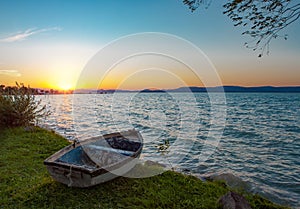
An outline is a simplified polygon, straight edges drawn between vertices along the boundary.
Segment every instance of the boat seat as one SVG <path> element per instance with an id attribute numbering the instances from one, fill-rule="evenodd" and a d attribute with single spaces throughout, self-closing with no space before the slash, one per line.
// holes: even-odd
<path id="1" fill-rule="evenodd" d="M 127 156 L 133 156 L 135 152 L 130 151 L 126 150 L 116 149 L 109 147 L 100 146 L 94 145 L 88 144 L 90 145 L 84 145 L 83 148 L 84 151 L 92 150 L 103 151 L 111 152 L 121 154 Z"/>

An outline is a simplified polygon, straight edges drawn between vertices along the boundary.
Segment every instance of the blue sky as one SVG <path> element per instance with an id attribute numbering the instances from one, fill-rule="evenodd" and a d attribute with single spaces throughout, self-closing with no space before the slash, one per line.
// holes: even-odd
<path id="1" fill-rule="evenodd" d="M 57 74 L 56 78 L 51 78 L 49 82 L 55 83 L 56 87 L 61 82 L 74 82 L 78 73 L 93 54 L 110 42 L 125 35 L 144 32 L 158 32 L 169 33 L 186 39 L 201 49 L 212 61 L 220 75 L 224 85 L 243 85 L 247 86 L 260 85 L 300 85 L 299 61 L 300 53 L 300 26 L 299 21 L 292 25 L 283 32 L 289 34 L 289 40 L 274 40 L 271 44 L 270 55 L 259 59 L 256 53 L 242 46 L 249 38 L 241 36 L 242 28 L 235 28 L 233 24 L 222 12 L 222 2 L 216 0 L 206 9 L 202 8 L 191 13 L 182 1 L 166 0 L 162 1 L 156 0 L 151 1 L 139 0 L 121 1 L 123 0 L 107 1 L 34 1 L 1 1 L 0 5 L 0 82 L 8 84 L 18 80 L 28 83 L 30 75 L 35 80 L 40 80 L 34 85 L 46 86 L 45 79 Z M 9 71 L 19 73 L 10 75 Z"/>
<path id="2" fill-rule="evenodd" d="M 124 1 L 117 1 L 18 1 L 7 1 L 1 5 L 1 29 L 3 33 L 13 31 L 24 30 L 34 27 L 40 28 L 59 27 L 65 29 L 62 33 L 56 34 L 56 38 L 63 40 L 70 40 L 74 41 L 99 42 L 107 42 L 128 34 L 149 31 L 165 32 L 175 34 L 187 38 L 207 37 L 212 36 L 216 38 L 219 30 L 226 28 L 226 25 L 231 26 L 230 21 L 226 21 L 221 12 L 221 5 L 212 6 L 207 10 L 202 10 L 192 14 L 185 5 L 180 1 L 142 1 L 138 0 Z M 198 33 L 196 37 L 195 31 Z"/>

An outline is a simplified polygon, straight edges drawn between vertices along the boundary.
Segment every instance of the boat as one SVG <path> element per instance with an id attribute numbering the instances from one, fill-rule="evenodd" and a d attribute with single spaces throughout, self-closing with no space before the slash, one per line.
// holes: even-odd
<path id="1" fill-rule="evenodd" d="M 102 136 L 94 137 L 71 144 L 60 150 L 46 159 L 44 162 L 51 177 L 55 180 L 71 187 L 89 187 L 111 180 L 128 172 L 136 165 L 143 147 L 143 139 L 141 134 L 135 129 L 126 131 L 107 134 Z"/>

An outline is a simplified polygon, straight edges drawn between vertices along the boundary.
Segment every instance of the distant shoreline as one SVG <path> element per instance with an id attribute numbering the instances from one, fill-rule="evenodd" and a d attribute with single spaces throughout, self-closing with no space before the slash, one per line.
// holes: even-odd
<path id="1" fill-rule="evenodd" d="M 300 86 L 288 86 L 284 87 L 264 86 L 254 87 L 232 86 L 228 86 L 206 87 L 208 88 L 202 87 L 196 87 L 193 86 L 189 87 L 183 87 L 172 89 L 154 89 L 132 90 L 123 90 L 107 89 L 109 90 L 101 89 L 82 89 L 74 90 L 73 93 L 76 94 L 111 94 L 116 92 L 119 93 L 137 93 L 135 92 L 144 93 L 162 93 L 166 92 L 173 93 L 186 93 L 190 92 L 197 93 L 205 93 L 210 92 L 208 93 L 214 92 L 219 93 L 217 92 L 236 93 L 300 93 Z"/>
<path id="2" fill-rule="evenodd" d="M 30 88 L 32 92 L 32 94 L 37 95 L 51 95 L 72 94 L 102 94 L 123 93 L 166 93 L 164 92 L 171 93 L 211 93 L 224 93 L 222 92 L 229 93 L 300 93 L 300 86 L 256 86 L 252 87 L 236 86 L 226 86 L 206 87 L 190 86 L 182 87 L 170 89 L 164 89 L 150 88 L 139 90 L 114 89 L 86 89 L 66 90 L 44 89 L 39 88 L 21 87 L 25 89 Z M 15 87 L 0 85 L 0 93 L 11 94 L 12 90 L 18 88 Z"/>

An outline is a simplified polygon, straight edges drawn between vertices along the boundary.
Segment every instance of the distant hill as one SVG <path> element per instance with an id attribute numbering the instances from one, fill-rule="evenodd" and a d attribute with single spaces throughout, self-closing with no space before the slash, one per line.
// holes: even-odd
<path id="1" fill-rule="evenodd" d="M 175 89 L 168 90 L 168 91 L 173 92 L 220 92 L 224 91 L 225 92 L 264 92 L 293 93 L 300 93 L 300 86 L 280 87 L 267 86 L 253 87 L 232 86 L 231 86 L 220 86 L 216 87 L 207 87 L 209 88 L 201 87 L 183 87 Z"/>

